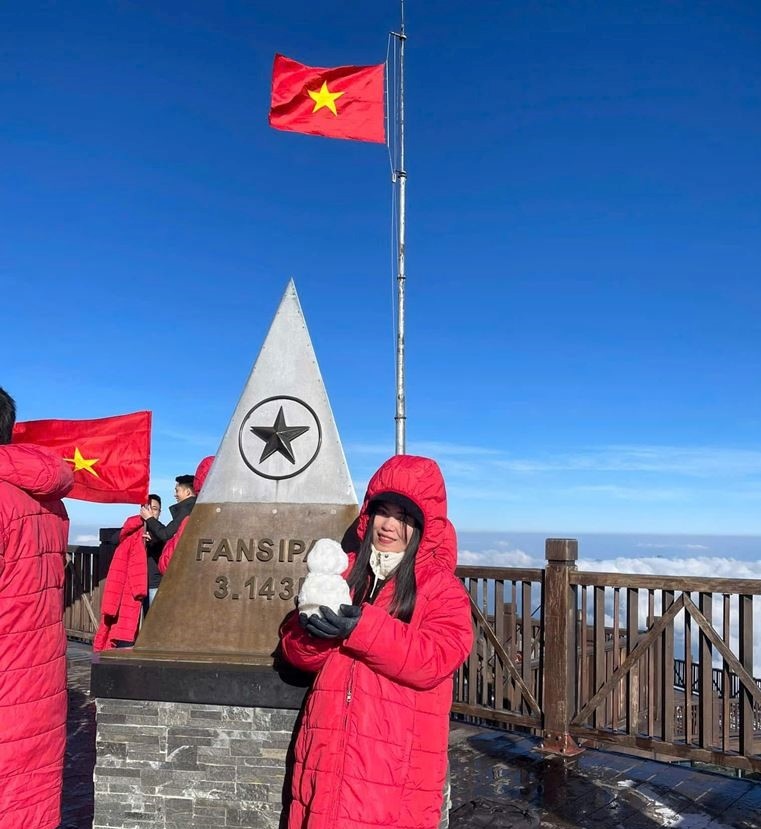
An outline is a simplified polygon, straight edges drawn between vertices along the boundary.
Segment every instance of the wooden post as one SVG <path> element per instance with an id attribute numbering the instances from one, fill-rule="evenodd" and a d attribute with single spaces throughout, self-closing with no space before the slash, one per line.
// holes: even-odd
<path id="1" fill-rule="evenodd" d="M 753 676 L 753 608 L 751 595 L 739 595 L 739 654 L 741 663 L 749 675 Z M 740 719 L 739 738 L 739 753 L 748 756 L 754 754 L 754 702 L 749 690 L 742 681 L 738 681 L 738 711 Z"/>
<path id="2" fill-rule="evenodd" d="M 701 629 L 699 640 L 699 713 L 698 717 L 699 727 L 699 744 L 701 748 L 712 750 L 715 746 L 714 733 L 713 700 L 714 696 L 713 689 L 712 658 L 713 654 L 711 642 Z M 708 622 L 712 622 L 713 593 L 701 592 L 699 596 L 699 609 Z M 728 689 L 727 677 L 725 671 L 724 676 L 725 683 L 723 689 L 724 696 L 721 700 L 727 699 Z M 728 725 L 728 717 L 724 717 L 724 723 Z M 727 747 L 723 745 L 722 750 L 726 751 Z"/>
<path id="3" fill-rule="evenodd" d="M 546 539 L 546 562 L 543 603 L 544 647 L 544 738 L 541 748 L 544 752 L 566 756 L 575 756 L 582 751 L 567 730 L 575 709 L 576 693 L 576 610 L 573 591 L 569 579 L 570 571 L 575 570 L 578 556 L 578 542 L 574 539 Z"/>

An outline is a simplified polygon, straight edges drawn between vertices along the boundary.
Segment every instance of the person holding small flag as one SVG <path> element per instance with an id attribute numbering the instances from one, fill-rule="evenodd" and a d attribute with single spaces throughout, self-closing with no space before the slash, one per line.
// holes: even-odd
<path id="1" fill-rule="evenodd" d="M 168 525 L 163 524 L 155 517 L 150 505 L 142 505 L 140 511 L 141 518 L 145 521 L 145 529 L 155 539 L 164 543 L 168 542 L 178 531 L 183 522 L 190 514 L 196 502 L 196 492 L 193 487 L 194 481 L 194 475 L 177 475 L 174 489 L 176 504 L 169 507 L 172 519 Z"/>
<path id="2" fill-rule="evenodd" d="M 163 575 L 166 571 L 177 547 L 179 544 L 182 534 L 190 516 L 189 512 L 182 520 L 176 531 L 163 548 L 158 563 L 158 570 Z M 194 476 L 192 476 L 192 487 L 196 495 L 193 499 L 194 505 L 198 495 L 201 491 L 206 478 L 214 460 L 214 456 L 207 456 L 199 462 Z"/>

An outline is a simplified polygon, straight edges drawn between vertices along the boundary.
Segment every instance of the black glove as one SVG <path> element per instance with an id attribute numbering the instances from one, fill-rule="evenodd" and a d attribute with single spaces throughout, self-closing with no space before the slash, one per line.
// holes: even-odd
<path id="1" fill-rule="evenodd" d="M 322 618 L 316 614 L 311 615 L 304 624 L 305 629 L 313 636 L 325 639 L 342 638 L 348 637 L 357 624 L 360 618 L 361 610 L 359 606 L 341 604 L 340 609 L 340 615 L 324 605 L 320 607 Z"/>

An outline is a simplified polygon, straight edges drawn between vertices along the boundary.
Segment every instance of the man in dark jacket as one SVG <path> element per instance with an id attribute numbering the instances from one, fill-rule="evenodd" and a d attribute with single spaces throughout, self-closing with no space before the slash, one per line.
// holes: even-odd
<path id="1" fill-rule="evenodd" d="M 181 475 L 176 477 L 175 496 L 177 503 L 169 508 L 173 519 L 166 526 L 158 521 L 149 507 L 144 505 L 140 508 L 140 513 L 145 522 L 146 530 L 158 541 L 165 543 L 174 536 L 185 518 L 189 516 L 196 502 L 196 493 L 193 487 L 194 475 Z"/>
<path id="2" fill-rule="evenodd" d="M 144 535 L 147 557 L 148 583 L 148 591 L 145 602 L 145 611 L 146 613 L 155 596 L 161 581 L 161 574 L 158 568 L 158 562 L 164 545 L 162 541 L 154 538 L 146 528 Z M 159 495 L 152 493 L 148 496 L 147 505 L 151 512 L 153 518 L 159 519 L 161 511 L 161 499 Z"/>

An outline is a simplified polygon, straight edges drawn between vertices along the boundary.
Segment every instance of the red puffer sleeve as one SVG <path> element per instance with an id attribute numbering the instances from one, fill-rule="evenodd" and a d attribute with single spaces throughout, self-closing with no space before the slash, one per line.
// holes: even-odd
<path id="1" fill-rule="evenodd" d="M 285 659 L 294 667 L 300 670 L 310 672 L 317 672 L 323 666 L 330 652 L 338 646 L 337 640 L 326 640 L 310 636 L 301 626 L 299 622 L 298 611 L 294 611 L 285 618 L 281 625 L 280 632 L 280 641 L 281 651 Z"/>
<path id="2" fill-rule="evenodd" d="M 408 624 L 392 617 L 382 608 L 372 605 L 364 605 L 359 623 L 342 645 L 344 652 L 360 660 L 369 667 L 388 678 L 418 690 L 427 690 L 435 687 L 450 676 L 464 661 L 472 647 L 473 631 L 469 598 L 458 579 L 445 576 L 426 598 L 419 624 Z"/>
<path id="3" fill-rule="evenodd" d="M 142 533 L 135 533 L 130 539 L 129 555 L 128 562 L 127 576 L 130 592 L 133 598 L 137 600 L 142 600 L 147 594 L 147 559 L 145 545 L 142 537 Z"/>
<path id="4" fill-rule="evenodd" d="M 178 545 L 184 529 L 190 516 L 186 516 L 182 521 L 177 531 L 165 544 L 163 548 L 157 565 L 159 572 L 163 575 L 166 571 Z"/>

